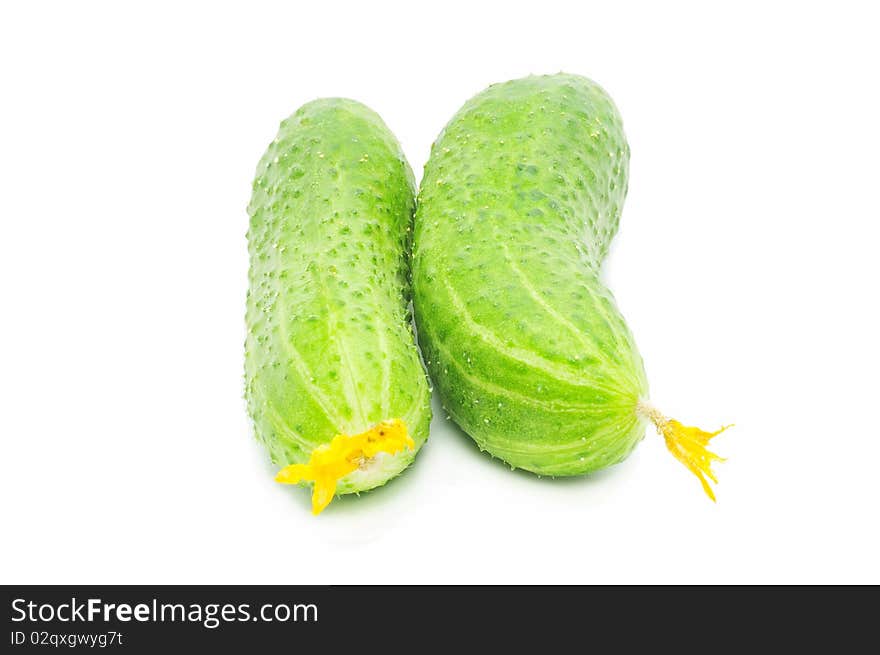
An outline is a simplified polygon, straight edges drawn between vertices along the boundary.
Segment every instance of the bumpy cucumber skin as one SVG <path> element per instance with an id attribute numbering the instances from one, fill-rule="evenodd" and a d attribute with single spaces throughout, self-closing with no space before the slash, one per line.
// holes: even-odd
<path id="1" fill-rule="evenodd" d="M 429 386 L 414 339 L 409 308 L 411 293 L 409 262 L 414 204 L 414 178 L 399 145 L 377 114 L 358 102 L 344 99 L 321 99 L 305 105 L 284 121 L 258 166 L 249 208 L 250 224 L 248 235 L 250 263 L 246 318 L 245 369 L 246 397 L 256 434 L 278 466 L 307 462 L 314 447 L 327 443 L 337 434 L 359 434 L 383 419 L 403 418 L 418 449 L 426 441 L 431 414 Z M 384 484 L 412 462 L 416 451 L 405 451 L 393 456 L 384 453 L 338 482 L 337 493 L 359 492 Z"/>
<path id="2" fill-rule="evenodd" d="M 561 74 L 520 79 L 490 87 L 467 102 L 435 141 L 422 183 L 416 215 L 413 272 L 415 312 L 420 344 L 431 377 L 448 413 L 484 449 L 515 467 L 553 476 L 580 475 L 624 460 L 645 433 L 634 409 L 648 392 L 641 356 L 611 294 L 598 279 L 599 268 L 616 230 L 627 187 L 629 151 L 616 107 L 601 87 L 582 77 Z"/>

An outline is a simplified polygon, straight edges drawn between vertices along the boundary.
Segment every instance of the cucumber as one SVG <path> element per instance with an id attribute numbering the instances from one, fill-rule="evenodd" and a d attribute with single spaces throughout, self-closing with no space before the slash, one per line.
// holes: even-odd
<path id="1" fill-rule="evenodd" d="M 514 467 L 549 476 L 583 475 L 624 460 L 643 437 L 645 424 L 653 421 L 675 455 L 699 476 L 708 494 L 714 498 L 705 478 L 714 479 L 709 465 L 715 456 L 704 448 L 713 434 L 686 427 L 662 415 L 647 403 L 648 386 L 641 356 L 610 291 L 600 282 L 599 271 L 617 227 L 627 190 L 629 151 L 619 114 L 610 97 L 595 83 L 576 75 L 532 76 L 492 86 L 467 102 L 435 140 L 419 191 L 413 250 L 414 308 L 420 343 L 430 374 L 447 412 L 483 449 Z"/>
<path id="2" fill-rule="evenodd" d="M 358 102 L 345 99 L 323 99 L 306 104 L 285 121 L 259 163 L 249 206 L 248 242 L 250 262 L 246 317 L 245 368 L 246 400 L 257 438 L 264 444 L 274 463 L 283 467 L 278 482 L 313 485 L 313 513 L 321 512 L 335 495 L 360 492 L 382 485 L 408 466 L 427 437 L 431 415 L 429 387 L 414 338 L 409 307 L 411 296 L 409 262 L 414 204 L 414 178 L 398 143 L 377 114 Z"/>

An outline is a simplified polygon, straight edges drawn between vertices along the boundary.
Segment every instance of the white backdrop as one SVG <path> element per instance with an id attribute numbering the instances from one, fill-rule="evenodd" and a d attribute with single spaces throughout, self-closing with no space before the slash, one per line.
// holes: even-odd
<path id="1" fill-rule="evenodd" d="M 0 9 L 0 280 L 0 440 L 0 583 L 880 582 L 878 523 L 878 243 L 880 153 L 877 18 L 867 3 L 730 3 L 724 10 L 705 3 L 447 2 L 438 3 L 247 3 L 248 9 L 197 3 L 33 3 Z M 320 518 L 310 516 L 308 491 L 277 485 L 267 458 L 251 435 L 242 397 L 247 205 L 254 166 L 283 118 L 316 96 L 350 96 L 376 109 L 400 139 L 418 178 L 435 135 L 464 101 L 493 81 L 561 70 L 591 76 L 610 92 L 621 110 L 632 151 L 630 192 L 605 275 L 644 355 L 654 403 L 672 416 L 709 428 L 733 421 L 737 426 L 713 442 L 730 461 L 720 466 L 716 506 L 652 432 L 624 464 L 586 479 L 551 481 L 513 472 L 484 456 L 437 410 L 430 441 L 413 468 L 378 492 L 334 503 Z"/>

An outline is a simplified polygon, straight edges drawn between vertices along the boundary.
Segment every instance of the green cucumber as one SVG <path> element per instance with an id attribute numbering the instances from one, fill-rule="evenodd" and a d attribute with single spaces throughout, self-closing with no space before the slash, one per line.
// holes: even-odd
<path id="1" fill-rule="evenodd" d="M 599 86 L 583 77 L 561 74 L 530 77 L 492 86 L 468 101 L 447 125 L 433 145 L 419 192 L 413 253 L 414 308 L 420 343 L 428 369 L 448 413 L 483 449 L 514 467 L 553 477 L 585 474 L 624 460 L 643 437 L 645 421 L 654 421 L 674 453 L 705 481 L 713 455 L 702 447 L 711 435 L 667 419 L 647 404 L 648 387 L 641 356 L 610 291 L 599 280 L 599 270 L 617 227 L 627 189 L 629 150 L 615 104 Z"/>
<path id="2" fill-rule="evenodd" d="M 409 308 L 411 293 L 408 262 L 414 205 L 414 178 L 398 143 L 377 114 L 358 102 L 342 99 L 323 99 L 306 104 L 285 121 L 259 163 L 248 210 L 251 219 L 248 234 L 250 261 L 246 319 L 245 368 L 246 398 L 256 435 L 277 465 L 286 467 L 278 476 L 280 482 L 313 484 L 313 510 L 319 513 L 334 495 L 364 491 L 384 484 L 410 464 L 427 437 L 431 414 L 429 387 L 414 339 Z"/>

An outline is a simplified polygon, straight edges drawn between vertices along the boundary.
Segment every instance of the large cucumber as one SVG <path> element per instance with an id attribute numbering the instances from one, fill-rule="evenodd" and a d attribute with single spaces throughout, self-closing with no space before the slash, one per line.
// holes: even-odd
<path id="1" fill-rule="evenodd" d="M 280 482 L 313 484 L 313 510 L 319 513 L 336 493 L 360 492 L 381 485 L 405 469 L 427 437 L 430 418 L 429 388 L 414 339 L 409 312 L 410 291 L 408 262 L 414 204 L 414 178 L 397 141 L 378 116 L 362 104 L 344 99 L 323 99 L 306 104 L 285 121 L 258 166 L 249 208 L 250 224 L 248 235 L 250 260 L 245 367 L 247 400 L 257 436 L 277 464 L 287 467 L 279 475 Z"/>
<path id="2" fill-rule="evenodd" d="M 561 74 L 526 78 L 492 86 L 466 103 L 435 141 L 419 192 L 413 256 L 416 323 L 424 357 L 447 412 L 484 449 L 513 466 L 552 476 L 584 474 L 623 460 L 643 436 L 645 421 L 654 420 L 673 452 L 703 479 L 713 456 L 703 447 L 711 434 L 670 421 L 647 405 L 647 384 L 641 357 L 611 294 L 597 275 L 616 229 L 627 188 L 629 152 L 616 106 L 598 85 L 582 77 Z"/>

